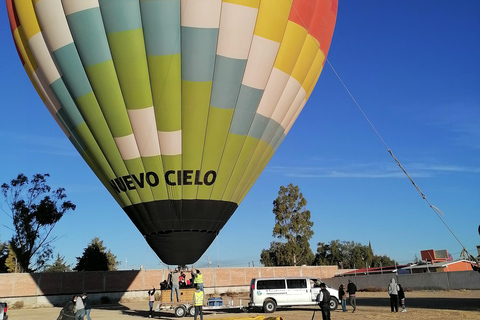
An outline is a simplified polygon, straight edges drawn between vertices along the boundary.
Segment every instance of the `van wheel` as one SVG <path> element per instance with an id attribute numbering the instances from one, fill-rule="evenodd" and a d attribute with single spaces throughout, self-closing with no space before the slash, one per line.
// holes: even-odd
<path id="1" fill-rule="evenodd" d="M 335 311 L 338 307 L 338 303 L 337 299 L 336 299 L 332 297 L 331 296 L 330 303 L 329 302 L 330 309 L 331 311 Z"/>
<path id="2" fill-rule="evenodd" d="M 271 299 L 266 299 L 263 305 L 263 308 L 265 313 L 271 313 L 275 312 L 277 306 L 275 302 Z"/>

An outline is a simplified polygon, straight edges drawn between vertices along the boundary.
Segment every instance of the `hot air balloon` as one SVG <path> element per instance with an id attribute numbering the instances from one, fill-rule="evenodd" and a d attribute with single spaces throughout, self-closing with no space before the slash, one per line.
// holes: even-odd
<path id="1" fill-rule="evenodd" d="M 310 96 L 325 63 L 336 19 L 338 0 L 24 0 L 6 0 L 13 36 L 23 65 L 35 88 L 55 120 L 86 162 L 123 209 L 162 261 L 173 266 L 195 263 L 207 249 L 234 212 L 283 140 Z"/>

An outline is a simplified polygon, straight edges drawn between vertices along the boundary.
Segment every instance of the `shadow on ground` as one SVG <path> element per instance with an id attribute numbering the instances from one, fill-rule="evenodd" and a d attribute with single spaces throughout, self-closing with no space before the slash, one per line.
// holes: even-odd
<path id="1" fill-rule="evenodd" d="M 146 310 L 141 310 L 129 309 L 127 308 L 126 310 L 122 309 L 122 314 L 127 315 L 141 317 L 148 317 L 150 313 Z M 161 318 L 175 318 L 174 309 L 166 309 L 168 310 L 154 311 L 154 317 L 156 318 L 160 317 Z M 248 315 L 249 314 L 243 311 L 238 308 L 233 308 L 229 309 L 227 308 L 221 310 L 221 313 L 226 315 L 233 314 L 244 314 Z M 206 316 L 220 312 L 218 311 L 203 310 L 203 316 Z"/>
<path id="2" fill-rule="evenodd" d="M 405 302 L 407 308 L 439 309 L 454 310 L 474 311 L 476 310 L 480 311 L 480 299 L 476 298 L 410 298 L 406 297 Z M 357 298 L 357 305 L 360 309 L 362 306 L 366 306 L 383 307 L 390 308 L 390 301 L 388 297 L 386 298 Z"/>
<path id="3" fill-rule="evenodd" d="M 406 308 L 433 309 L 457 310 L 470 311 L 480 311 L 480 299 L 476 298 L 406 298 Z M 357 298 L 357 306 L 360 310 L 363 307 L 384 307 L 389 310 L 390 306 L 390 301 L 388 297 L 386 298 Z M 118 305 L 100 306 L 94 307 L 99 309 L 120 310 L 125 315 L 135 316 L 148 318 L 149 314 L 148 310 L 143 310 L 131 309 L 123 305 L 119 304 Z M 166 309 L 168 310 L 154 311 L 154 318 L 163 318 L 168 319 L 175 318 L 174 309 Z M 314 306 L 310 306 L 306 307 L 293 307 L 277 308 L 278 311 L 290 310 L 293 311 L 320 311 Z M 230 309 L 222 309 L 220 312 L 225 314 L 228 316 L 230 314 L 239 314 L 243 313 L 247 315 L 250 314 L 244 312 L 239 308 L 234 308 Z M 217 313 L 219 312 L 219 310 L 212 311 L 208 310 L 204 310 L 203 315 L 206 316 Z M 261 308 L 253 309 L 251 313 L 262 313 Z M 351 311 L 351 306 L 347 304 L 347 308 Z M 337 311 L 341 311 L 340 305 Z"/>
<path id="4" fill-rule="evenodd" d="M 15 285 L 20 286 L 24 285 L 32 280 L 36 283 L 37 288 L 41 291 L 50 304 L 57 307 L 63 307 L 67 301 L 71 299 L 74 294 L 78 295 L 83 292 L 87 292 L 91 300 L 96 303 L 105 298 L 109 301 L 115 303 L 120 301 L 125 293 L 131 286 L 134 281 L 139 281 L 138 278 L 140 274 L 140 270 L 127 270 L 114 272 L 102 271 L 80 272 L 44 273 L 18 274 Z"/>

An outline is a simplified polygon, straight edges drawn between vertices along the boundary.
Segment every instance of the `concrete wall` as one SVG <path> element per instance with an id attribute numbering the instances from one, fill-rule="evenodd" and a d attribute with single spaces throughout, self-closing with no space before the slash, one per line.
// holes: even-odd
<path id="1" fill-rule="evenodd" d="M 134 299 L 138 297 L 144 298 L 145 292 L 153 286 L 159 288 L 161 282 L 167 279 L 169 270 L 163 269 L 161 270 L 143 270 L 96 272 L 43 273 L 34 273 L 0 274 L 0 299 L 9 302 L 23 301 L 25 305 L 35 306 L 52 305 L 63 305 L 74 294 L 79 294 L 87 291 L 93 302 L 99 302 L 101 297 L 108 297 L 113 301 L 118 301 L 122 299 Z M 247 291 L 252 278 L 263 277 L 294 276 L 309 276 L 321 278 L 332 278 L 338 271 L 337 266 L 301 266 L 299 267 L 216 268 L 201 269 L 206 293 L 215 293 Z"/>
<path id="2" fill-rule="evenodd" d="M 141 270 L 106 272 L 87 272 L 20 274 L 0 274 L 0 300 L 5 301 L 11 304 L 20 301 L 27 307 L 56 306 L 63 306 L 73 295 L 87 291 L 93 303 L 99 303 L 102 297 L 107 297 L 113 302 L 129 300 L 145 300 L 147 290 L 154 286 L 158 289 L 159 283 L 168 278 L 169 270 Z M 350 278 L 357 286 L 358 290 L 386 290 L 391 278 L 395 277 L 400 284 L 407 290 L 456 290 L 460 289 L 475 290 L 480 290 L 480 273 L 473 271 L 397 275 L 393 273 L 374 275 L 362 275 L 356 276 L 334 277 L 338 273 L 337 266 L 303 266 L 301 267 L 218 268 L 201 269 L 203 275 L 206 294 L 219 294 L 229 292 L 248 292 L 251 278 L 264 277 L 295 276 L 309 276 L 321 278 L 329 285 L 334 288 L 338 288 L 341 283 L 347 283 Z"/>
<path id="3" fill-rule="evenodd" d="M 461 289 L 474 290 L 480 290 L 480 273 L 473 271 L 460 271 L 456 272 L 427 273 L 417 274 L 405 274 L 397 275 L 393 273 L 374 275 L 365 275 L 353 276 L 337 277 L 329 279 L 325 279 L 325 282 L 332 287 L 337 288 L 342 284 L 347 284 L 349 279 L 356 284 L 358 290 L 386 290 L 391 279 L 395 277 L 397 282 L 401 284 L 404 289 L 412 291 L 417 290 L 457 290 Z"/>

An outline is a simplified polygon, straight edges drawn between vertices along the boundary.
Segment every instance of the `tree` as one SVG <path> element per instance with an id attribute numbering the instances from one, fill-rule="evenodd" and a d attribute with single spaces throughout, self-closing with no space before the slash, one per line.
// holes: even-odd
<path id="1" fill-rule="evenodd" d="M 6 271 L 10 273 L 20 273 L 25 272 L 20 264 L 16 255 L 16 254 L 12 248 L 11 244 L 9 244 L 8 247 L 8 255 L 7 255 L 5 263 Z"/>
<path id="2" fill-rule="evenodd" d="M 419 259 L 416 253 L 414 256 L 414 262 L 413 260 L 414 264 L 418 264 L 422 262 L 423 261 Z"/>
<path id="3" fill-rule="evenodd" d="M 318 265 L 337 265 L 342 268 L 348 269 L 357 268 L 391 266 L 395 262 L 386 256 L 380 256 L 374 255 L 370 244 L 368 245 L 364 245 L 350 241 L 333 240 L 328 244 L 321 242 L 317 244 L 317 253 L 315 257 L 314 263 Z"/>
<path id="4" fill-rule="evenodd" d="M 375 255 L 373 256 L 373 260 L 371 266 L 372 267 L 376 267 L 391 266 L 395 265 L 395 260 L 393 260 L 387 256 L 385 255 L 381 256 Z"/>
<path id="5" fill-rule="evenodd" d="M 62 218 L 64 214 L 71 210 L 75 210 L 76 206 L 71 201 L 63 201 L 66 197 L 65 188 L 59 188 L 54 190 L 45 182 L 49 174 L 35 174 L 30 181 L 24 174 L 19 174 L 16 179 L 11 180 L 9 184 L 3 183 L 1 186 L 2 193 L 10 210 L 13 223 L 13 230 L 14 234 L 10 242 L 11 248 L 15 254 L 19 265 L 24 272 L 34 271 L 44 266 L 46 262 L 53 256 L 51 243 L 55 241 L 58 237 L 50 237 L 52 231 L 58 221 Z"/>
<path id="6" fill-rule="evenodd" d="M 314 264 L 317 265 L 334 265 L 338 264 L 340 267 L 344 267 L 344 262 L 347 258 L 344 256 L 348 254 L 347 250 L 346 245 L 342 243 L 338 240 L 333 240 L 328 244 L 321 242 L 317 244 L 317 253 L 315 257 Z"/>
<path id="7" fill-rule="evenodd" d="M 91 242 L 84 250 L 82 257 L 77 257 L 77 264 L 73 270 L 80 271 L 111 271 L 116 270 L 119 263 L 116 259 L 116 256 L 112 254 L 110 250 L 106 251 L 106 247 L 103 246 L 103 241 L 100 241 L 98 237 L 95 237 Z"/>
<path id="8" fill-rule="evenodd" d="M 270 247 L 270 249 L 263 249 L 260 256 L 260 263 L 267 267 L 277 266 L 278 264 L 278 258 L 281 248 L 280 249 L 281 243 L 277 242 L 271 242 Z"/>
<path id="9" fill-rule="evenodd" d="M 6 242 L 1 242 L 0 240 L 0 273 L 4 273 L 8 272 L 6 265 L 6 261 L 8 256 L 9 251 L 8 248 L 8 243 Z"/>
<path id="10" fill-rule="evenodd" d="M 299 187 L 289 183 L 287 187 L 281 186 L 277 197 L 273 203 L 273 211 L 276 222 L 273 231 L 273 236 L 285 240 L 285 242 L 272 242 L 269 250 L 263 250 L 261 256 L 261 262 L 265 265 L 272 263 L 277 266 L 281 265 L 285 266 L 290 265 L 312 264 L 314 257 L 310 248 L 309 241 L 313 235 L 312 227 L 314 223 L 310 221 L 310 211 L 305 209 L 307 202 L 299 191 Z"/>
<path id="11" fill-rule="evenodd" d="M 68 272 L 72 271 L 71 268 L 71 266 L 65 262 L 65 258 L 64 256 L 60 256 L 60 254 L 57 254 L 57 257 L 53 264 L 46 266 L 44 272 L 50 273 L 57 272 Z"/>

